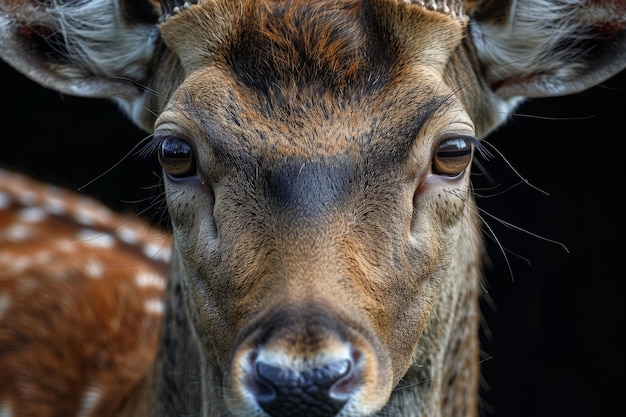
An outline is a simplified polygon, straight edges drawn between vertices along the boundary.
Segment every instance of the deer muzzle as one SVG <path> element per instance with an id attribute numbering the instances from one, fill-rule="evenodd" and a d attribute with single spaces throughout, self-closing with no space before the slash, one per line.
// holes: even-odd
<path id="1" fill-rule="evenodd" d="M 250 324 L 233 350 L 226 376 L 227 389 L 234 393 L 228 406 L 236 415 L 252 415 L 262 411 L 273 417 L 301 416 L 306 417 L 320 417 L 368 415 L 383 406 L 388 399 L 391 389 L 391 375 L 388 356 L 384 354 L 379 342 L 359 324 L 337 312 L 323 303 L 294 304 L 277 308 Z"/>

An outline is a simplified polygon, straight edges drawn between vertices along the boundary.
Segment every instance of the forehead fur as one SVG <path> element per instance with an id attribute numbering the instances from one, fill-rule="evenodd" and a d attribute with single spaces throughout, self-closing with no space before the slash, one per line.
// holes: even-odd
<path id="1" fill-rule="evenodd" d="M 452 50 L 460 41 L 462 30 L 460 22 L 448 16 L 427 10 L 420 6 L 388 0 L 245 0 L 239 1 L 206 0 L 201 4 L 190 8 L 161 25 L 163 36 L 168 46 L 178 54 L 187 75 L 209 64 L 218 62 L 231 70 L 234 77 L 245 85 L 262 94 L 267 94 L 277 88 L 301 89 L 306 87 L 313 92 L 319 89 L 344 90 L 357 85 L 356 91 L 367 91 L 368 87 L 384 85 L 412 64 L 418 63 L 442 72 Z"/>
<path id="2" fill-rule="evenodd" d="M 224 154 L 240 154 L 288 156 L 336 155 L 366 149 L 379 155 L 388 155 L 389 140 L 393 140 L 395 154 L 383 159 L 400 160 L 416 136 L 417 131 L 428 115 L 445 103 L 446 89 L 442 82 L 443 73 L 461 39 L 462 27 L 458 20 L 414 5 L 387 0 L 325 0 L 243 1 L 205 0 L 201 5 L 193 6 L 166 22 L 162 31 L 167 44 L 177 52 L 188 76 L 176 102 L 203 112 L 198 118 L 212 134 L 213 145 L 224 144 Z M 247 140 L 251 134 L 265 140 Z"/>

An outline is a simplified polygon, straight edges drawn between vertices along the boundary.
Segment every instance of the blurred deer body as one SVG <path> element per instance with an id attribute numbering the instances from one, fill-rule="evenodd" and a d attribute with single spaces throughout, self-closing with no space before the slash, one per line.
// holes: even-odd
<path id="1" fill-rule="evenodd" d="M 145 376 L 155 357 L 164 308 L 163 296 L 171 245 L 169 236 L 131 217 L 126 218 L 110 211 L 97 202 L 7 171 L 0 170 L 0 373 L 0 409 L 7 415 L 82 415 L 109 415 L 117 411 L 127 396 Z"/>
<path id="2" fill-rule="evenodd" d="M 478 141 L 503 122 L 523 98 L 573 93 L 600 83 L 626 66 L 626 8 L 619 2 L 555 1 L 545 20 L 532 18 L 551 3 L 543 0 L 450 2 L 372 0 L 308 1 L 205 0 L 199 4 L 154 4 L 150 1 L 100 1 L 34 2 L 13 0 L 0 2 L 0 39 L 9 46 L 1 52 L 5 60 L 40 84 L 70 94 L 114 99 L 135 123 L 154 134 L 151 146 L 160 157 L 173 236 L 171 260 L 161 231 L 141 229 L 143 238 L 128 244 L 126 221 L 107 212 L 110 222 L 87 228 L 81 215 L 57 216 L 50 196 L 27 208 L 17 191 L 5 191 L 0 256 L 8 271 L 0 301 L 0 339 L 15 343 L 25 356 L 0 355 L 0 369 L 8 369 L 6 381 L 15 381 L 26 372 L 55 372 L 46 384 L 58 384 L 69 375 L 74 378 L 53 390 L 43 383 L 26 391 L 0 384 L 0 410 L 6 415 L 75 415 L 336 416 L 475 416 L 478 412 L 479 347 L 478 340 L 482 245 L 480 225 L 470 186 L 470 162 Z M 51 216 L 72 230 L 55 236 L 55 254 L 36 249 L 29 223 L 48 222 Z M 35 260 L 54 258 L 67 268 L 78 258 L 72 289 L 86 306 L 58 301 L 70 285 Z M 30 268 L 37 269 L 37 283 L 53 300 L 33 308 L 19 301 L 28 291 Z M 41 330 L 41 324 L 24 324 L 48 312 L 59 320 L 37 339 L 21 335 Z M 68 360 L 32 360 L 50 343 Z M 94 327 L 112 332 L 105 340 L 87 338 Z M 78 309 L 84 309 L 81 325 L 71 326 Z M 170 262 L 167 283 L 160 274 L 164 261 Z M 551 34 L 550 42 L 542 43 L 536 33 Z M 133 247 L 129 260 L 117 249 Z M 79 359 L 93 369 L 80 373 Z"/>

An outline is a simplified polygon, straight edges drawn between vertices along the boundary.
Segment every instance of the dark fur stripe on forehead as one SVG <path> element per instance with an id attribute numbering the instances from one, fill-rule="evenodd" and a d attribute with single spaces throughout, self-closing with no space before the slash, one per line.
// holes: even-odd
<path id="1" fill-rule="evenodd" d="M 437 71 L 442 69 L 461 37 L 461 25 L 449 16 L 427 10 L 421 6 L 395 2 L 391 0 L 265 0 L 233 1 L 216 0 L 191 7 L 163 24 L 162 33 L 167 45 L 178 54 L 187 74 L 203 67 L 212 62 L 220 62 L 237 80 L 265 99 L 278 102 L 287 97 L 293 98 L 296 93 L 313 101 L 319 93 L 359 98 L 386 85 L 415 64 L 429 66 Z"/>
<path id="2" fill-rule="evenodd" d="M 322 91 L 344 91 L 356 84 L 360 92 L 376 85 L 383 85 L 390 77 L 395 59 L 391 50 L 386 50 L 368 33 L 362 14 L 362 2 L 358 0 L 322 1 L 291 0 L 282 2 L 266 2 L 257 9 L 255 15 L 250 17 L 242 29 L 241 37 L 231 50 L 227 51 L 227 60 L 235 76 L 247 86 L 265 95 L 282 96 L 286 89 L 299 92 L 306 87 L 306 95 Z"/>

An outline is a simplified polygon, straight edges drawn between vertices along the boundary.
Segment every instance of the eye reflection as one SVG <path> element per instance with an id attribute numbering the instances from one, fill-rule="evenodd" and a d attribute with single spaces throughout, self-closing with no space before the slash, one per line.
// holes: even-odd
<path id="1" fill-rule="evenodd" d="M 192 147 L 185 141 L 176 137 L 167 137 L 162 140 L 159 149 L 158 156 L 159 162 L 165 171 L 174 177 L 183 177 L 193 175 L 195 174 L 195 156 Z"/>

